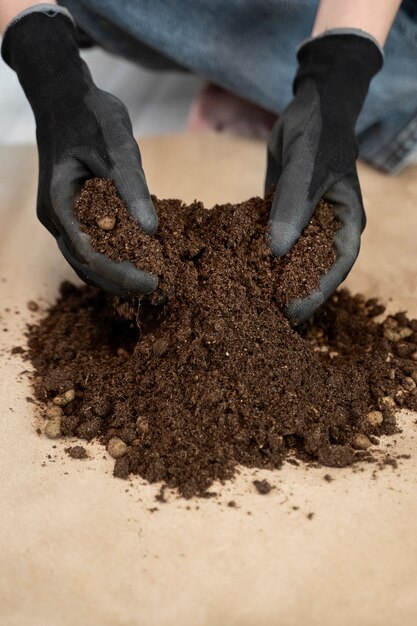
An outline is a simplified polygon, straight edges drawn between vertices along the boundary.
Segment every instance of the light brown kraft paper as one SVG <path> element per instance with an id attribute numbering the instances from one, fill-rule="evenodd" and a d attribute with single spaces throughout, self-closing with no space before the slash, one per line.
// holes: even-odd
<path id="1" fill-rule="evenodd" d="M 0 316 L 0 413 L 1 417 L 0 492 L 0 623 L 4 626 L 86 625 L 293 626 L 414 626 L 417 622 L 417 462 L 416 415 L 404 414 L 401 418 L 403 433 L 389 440 L 395 454 L 412 454 L 396 471 L 389 467 L 372 480 L 372 465 L 360 471 L 330 469 L 334 482 L 323 480 L 327 470 L 288 466 L 274 473 L 244 470 L 235 481 L 219 488 L 219 499 L 182 501 L 170 496 L 171 504 L 158 504 L 154 498 L 157 488 L 136 477 L 129 483 L 112 478 L 112 461 L 98 443 L 86 444 L 92 459 L 83 462 L 69 459 L 63 449 L 69 442 L 54 442 L 36 434 L 35 407 L 25 400 L 31 394 L 28 381 L 18 373 L 30 366 L 18 356 L 10 357 L 11 347 L 25 345 L 25 323 L 36 318 L 25 306 L 30 299 L 40 301 L 43 309 L 52 302 L 62 279 L 76 280 L 50 236 L 35 217 L 36 170 L 37 164 L 35 148 L 3 148 L 0 152 Z M 417 169 L 411 169 L 396 178 L 387 178 L 364 166 L 360 171 L 368 220 L 361 255 L 347 283 L 352 289 L 387 301 L 391 310 L 406 310 L 417 317 L 416 235 L 417 231 Z M 144 164 L 151 191 L 163 197 L 199 198 L 207 203 L 237 201 L 261 193 L 265 164 L 265 146 L 222 136 L 201 135 L 148 139 L 141 142 Z M 255 493 L 253 477 L 266 477 L 276 488 L 266 497 Z M 236 500 L 237 508 L 226 507 L 229 500 Z"/>

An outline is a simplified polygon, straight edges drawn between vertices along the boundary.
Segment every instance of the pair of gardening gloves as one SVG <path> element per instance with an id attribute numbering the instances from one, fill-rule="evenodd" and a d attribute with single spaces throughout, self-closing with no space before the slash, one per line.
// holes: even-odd
<path id="1" fill-rule="evenodd" d="M 96 86 L 86 65 L 79 55 L 75 26 L 69 13 L 64 9 L 44 6 L 19 15 L 7 28 L 2 45 L 2 57 L 16 72 L 36 117 L 39 164 L 37 211 L 40 220 L 56 239 L 62 253 L 83 280 L 114 294 L 128 296 L 150 293 L 157 287 L 157 277 L 138 269 L 127 261 L 117 263 L 92 249 L 88 235 L 82 233 L 72 210 L 85 179 L 97 176 L 113 180 L 121 198 L 144 232 L 152 234 L 157 230 L 158 218 L 150 196 L 127 109 L 117 98 Z M 330 31 L 321 36 L 310 40 L 300 47 L 297 55 L 299 66 L 294 82 L 294 98 L 276 122 L 269 140 L 265 191 L 276 188 L 270 215 L 270 242 L 272 253 L 277 256 L 285 255 L 295 243 L 308 223 L 319 200 L 323 198 L 334 204 L 340 226 L 335 235 L 336 262 L 321 278 L 319 288 L 307 297 L 290 303 L 285 313 L 293 325 L 303 322 L 332 294 L 348 274 L 358 255 L 361 235 L 366 222 L 356 167 L 357 148 L 355 124 L 364 102 L 371 79 L 381 69 L 383 57 L 379 46 L 364 33 L 348 31 Z"/>

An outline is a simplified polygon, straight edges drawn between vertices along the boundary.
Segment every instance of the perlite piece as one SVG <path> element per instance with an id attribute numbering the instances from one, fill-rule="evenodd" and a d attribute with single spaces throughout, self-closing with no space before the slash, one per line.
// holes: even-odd
<path id="1" fill-rule="evenodd" d="M 75 396 L 75 391 L 74 389 L 70 389 L 64 392 L 64 394 L 60 395 L 59 395 L 53 398 L 53 404 L 59 407 L 64 407 L 66 406 L 74 400 Z"/>
<path id="2" fill-rule="evenodd" d="M 406 327 L 400 327 L 396 329 L 384 328 L 384 337 L 390 341 L 396 343 L 402 340 L 411 336 L 413 332 L 410 328 Z"/>
<path id="3" fill-rule="evenodd" d="M 380 398 L 379 402 L 381 406 L 381 408 L 384 408 L 394 410 L 396 409 L 396 404 L 394 399 L 390 396 L 385 396 L 381 398 Z"/>
<path id="4" fill-rule="evenodd" d="M 369 412 L 367 415 L 367 419 L 370 424 L 375 427 L 376 427 L 382 424 L 383 420 L 383 416 L 382 412 L 376 410 Z"/>
<path id="5" fill-rule="evenodd" d="M 412 377 L 405 377 L 402 384 L 403 388 L 407 391 L 412 391 L 416 389 L 416 383 L 413 379 Z"/>
<path id="6" fill-rule="evenodd" d="M 356 434 L 352 442 L 352 447 L 357 450 L 365 450 L 371 446 L 372 444 L 370 440 L 366 435 L 362 434 Z"/>
<path id="7" fill-rule="evenodd" d="M 127 447 L 126 443 L 118 437 L 112 437 L 107 444 L 107 450 L 110 455 L 115 459 L 121 458 L 126 453 Z"/>
<path id="8" fill-rule="evenodd" d="M 55 417 L 47 421 L 45 428 L 45 435 L 50 439 L 56 439 L 60 438 L 61 434 L 61 417 Z"/>
<path id="9" fill-rule="evenodd" d="M 45 415 L 46 419 L 50 419 L 61 418 L 63 414 L 62 408 L 60 406 L 54 405 L 46 408 Z"/>
<path id="10" fill-rule="evenodd" d="M 105 216 L 97 220 L 97 226 L 101 229 L 105 231 L 111 231 L 115 228 L 116 224 L 116 218 L 114 217 L 109 216 Z"/>

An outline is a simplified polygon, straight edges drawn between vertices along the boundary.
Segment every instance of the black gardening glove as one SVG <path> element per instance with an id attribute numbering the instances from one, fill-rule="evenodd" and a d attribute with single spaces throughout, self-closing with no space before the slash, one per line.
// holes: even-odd
<path id="1" fill-rule="evenodd" d="M 285 255 L 297 240 L 308 223 L 318 202 L 322 197 L 335 205 L 336 213 L 341 225 L 335 236 L 336 262 L 320 281 L 320 288 L 304 299 L 296 300 L 289 304 L 285 313 L 292 323 L 297 324 L 307 319 L 336 289 L 348 274 L 358 255 L 361 235 L 366 221 L 356 168 L 357 148 L 355 125 L 367 93 L 370 81 L 382 66 L 383 56 L 379 46 L 365 34 L 349 32 L 329 31 L 329 33 L 309 41 L 300 48 L 298 54 L 299 67 L 294 84 L 294 98 L 278 120 L 272 132 L 268 147 L 268 163 L 265 190 L 269 191 L 272 186 L 277 186 L 270 217 L 270 232 L 272 252 L 278 256 Z"/>
<path id="2" fill-rule="evenodd" d="M 73 211 L 75 201 L 85 180 L 95 176 L 113 179 L 120 196 L 145 232 L 153 234 L 157 227 L 157 216 L 150 197 L 141 164 L 140 152 L 132 134 L 132 127 L 126 107 L 114 96 L 97 88 L 85 63 L 80 58 L 72 19 L 65 9 L 46 5 L 39 5 L 19 15 L 6 30 L 2 47 L 3 58 L 16 72 L 36 117 L 39 158 L 39 178 L 37 208 L 38 217 L 56 239 L 62 253 L 83 280 L 118 295 L 131 295 L 152 292 L 157 284 L 157 278 L 137 269 L 128 261 L 117 263 L 94 251 L 86 234 L 81 232 Z"/>

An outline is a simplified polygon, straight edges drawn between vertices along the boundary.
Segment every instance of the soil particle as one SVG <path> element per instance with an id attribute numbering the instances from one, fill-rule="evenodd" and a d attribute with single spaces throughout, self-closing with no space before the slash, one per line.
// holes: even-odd
<path id="1" fill-rule="evenodd" d="M 254 480 L 253 483 L 258 493 L 262 495 L 266 495 L 269 494 L 274 487 L 265 479 L 261 480 Z"/>
<path id="2" fill-rule="evenodd" d="M 118 478 L 124 479 L 128 479 L 131 469 L 130 470 L 129 460 L 126 455 L 121 457 L 116 460 L 113 472 L 113 475 Z"/>
<path id="3" fill-rule="evenodd" d="M 83 446 L 79 445 L 74 445 L 76 446 L 70 446 L 66 448 L 65 447 L 65 451 L 71 458 L 76 459 L 84 459 L 88 458 L 88 455 L 86 450 Z"/>
<path id="4" fill-rule="evenodd" d="M 75 430 L 75 434 L 79 437 L 87 440 L 88 441 L 99 435 L 103 425 L 102 420 L 99 418 L 94 417 L 85 419 L 82 423 L 77 426 Z M 66 433 L 69 434 L 74 434 L 72 433 Z"/>
<path id="5" fill-rule="evenodd" d="M 161 503 L 165 503 L 167 502 L 166 495 L 166 485 L 162 485 L 158 493 L 155 497 L 155 500 Z"/>
<path id="6" fill-rule="evenodd" d="M 73 399 L 62 405 L 61 434 L 88 440 L 96 436 L 105 444 L 118 437 L 125 447 L 125 454 L 115 460 L 114 475 L 123 479 L 135 473 L 152 482 L 161 481 L 185 497 L 205 494 L 214 481 L 232 479 L 239 465 L 254 468 L 278 469 L 287 457 L 334 467 L 344 467 L 371 453 L 354 447 L 358 433 L 371 442 L 372 438 L 396 433 L 395 412 L 397 405 L 416 410 L 417 393 L 407 381 L 408 392 L 402 388 L 402 381 L 415 370 L 417 321 L 391 316 L 381 324 L 373 318 L 384 311 L 377 301 L 339 291 L 302 328 L 292 329 L 282 312 L 288 302 L 317 288 L 320 276 L 335 260 L 333 240 L 338 225 L 330 205 L 322 202 L 293 250 L 283 259 L 271 257 L 266 238 L 271 198 L 255 198 L 241 204 L 220 206 L 208 211 L 198 202 L 188 206 L 177 200 L 154 200 L 161 221 L 155 237 L 145 236 L 120 202 L 110 181 L 88 180 L 75 209 L 82 229 L 89 234 L 93 247 L 116 261 L 127 259 L 160 278 L 157 293 L 137 301 L 115 300 L 98 289 L 62 284 L 60 297 L 41 320 L 28 326 L 29 355 L 35 370 L 35 398 L 46 407 L 72 389 Z M 112 231 L 101 230 L 96 221 L 107 216 L 117 220 Z M 367 416 L 376 411 L 383 413 L 383 423 L 370 420 Z"/>
<path id="7" fill-rule="evenodd" d="M 20 346 L 16 346 L 11 349 L 11 354 L 14 355 L 22 354 L 25 352 L 24 348 Z"/>

